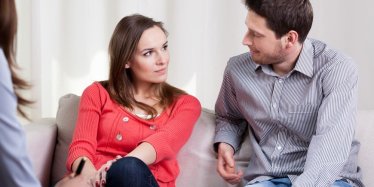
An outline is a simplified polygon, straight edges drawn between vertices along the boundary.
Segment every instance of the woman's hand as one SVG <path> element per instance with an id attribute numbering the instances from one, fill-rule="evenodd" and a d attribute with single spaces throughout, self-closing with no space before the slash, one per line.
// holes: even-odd
<path id="1" fill-rule="evenodd" d="M 107 161 L 107 163 L 102 165 L 100 169 L 96 172 L 95 180 L 95 184 L 96 186 L 105 187 L 106 182 L 106 178 L 107 172 L 113 163 L 117 161 L 119 159 L 123 157 L 119 155 L 117 155 L 115 159 Z"/>
<path id="2" fill-rule="evenodd" d="M 62 184 L 63 183 L 70 180 L 67 179 L 73 180 L 73 178 L 81 178 L 81 180 L 84 180 L 85 186 L 96 187 L 95 181 L 96 171 L 97 173 L 96 169 L 90 160 L 86 157 L 79 157 L 74 161 L 71 169 L 73 172 L 72 174 L 66 177 L 62 180 Z M 78 176 L 75 176 L 75 173 L 81 160 L 82 159 L 86 159 L 86 161 L 83 168 L 81 172 Z"/>

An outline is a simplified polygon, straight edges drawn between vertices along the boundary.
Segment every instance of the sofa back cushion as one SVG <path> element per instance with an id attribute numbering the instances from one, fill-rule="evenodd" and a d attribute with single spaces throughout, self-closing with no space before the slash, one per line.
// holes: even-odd
<path id="1" fill-rule="evenodd" d="M 219 187 L 224 187 L 245 186 L 241 184 L 235 185 L 230 185 L 221 178 L 216 171 L 217 161 L 215 152 L 213 149 L 213 140 L 215 132 L 215 116 L 214 112 L 206 109 L 203 109 L 200 117 L 196 123 L 190 138 L 180 151 L 177 158 L 180 168 L 180 173 L 176 182 L 176 186 L 181 187 L 206 187 L 210 186 Z M 251 152 L 249 142 L 249 138 L 246 138 L 242 145 L 241 149 L 236 154 L 234 157 L 237 165 L 237 169 L 244 171 L 248 164 L 249 157 Z"/>
<path id="2" fill-rule="evenodd" d="M 80 97 L 76 95 L 72 94 L 68 94 L 61 97 L 59 101 L 59 105 L 56 117 L 57 131 L 57 140 L 54 155 L 54 162 L 52 167 L 51 180 L 51 184 L 54 184 L 61 179 L 67 174 L 66 163 L 67 155 L 69 146 L 71 142 L 76 122 Z"/>

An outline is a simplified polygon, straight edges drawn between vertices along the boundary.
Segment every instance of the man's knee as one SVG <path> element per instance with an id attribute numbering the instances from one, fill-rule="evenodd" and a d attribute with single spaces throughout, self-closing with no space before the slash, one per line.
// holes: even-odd
<path id="1" fill-rule="evenodd" d="M 349 182 L 347 180 L 343 179 L 341 180 L 339 180 L 335 181 L 331 187 L 352 187 L 351 183 L 350 185 Z"/>

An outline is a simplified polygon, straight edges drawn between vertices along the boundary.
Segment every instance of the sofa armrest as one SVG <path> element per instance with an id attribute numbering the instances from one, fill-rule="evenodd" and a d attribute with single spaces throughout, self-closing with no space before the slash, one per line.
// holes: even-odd
<path id="1" fill-rule="evenodd" d="M 27 150 L 34 168 L 35 173 L 37 177 L 41 182 L 42 186 L 46 187 L 50 185 L 50 177 L 52 161 L 53 155 L 55 148 L 57 133 L 57 126 L 54 118 L 42 118 L 24 126 L 26 137 Z"/>

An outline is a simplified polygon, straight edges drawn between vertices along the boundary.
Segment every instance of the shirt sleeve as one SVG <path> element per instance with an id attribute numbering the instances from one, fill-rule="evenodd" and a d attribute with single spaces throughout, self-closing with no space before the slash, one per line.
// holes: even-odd
<path id="1" fill-rule="evenodd" d="M 27 151 L 25 134 L 22 127 L 17 118 L 17 100 L 13 90 L 10 73 L 6 59 L 1 48 L 0 49 L 0 104 L 0 164 L 0 168 L 1 186 L 10 186 L 15 187 L 19 186 L 40 187 L 40 183 L 36 177 Z"/>
<path id="2" fill-rule="evenodd" d="M 232 77 L 234 74 L 230 65 L 234 62 L 229 61 L 224 73 L 223 81 L 221 87 L 216 103 L 215 107 L 216 119 L 216 127 L 214 141 L 214 150 L 217 151 L 217 147 L 220 142 L 224 142 L 230 145 L 234 148 L 235 152 L 239 150 L 240 144 L 242 140 L 243 135 L 247 126 L 247 124 L 241 114 L 236 96 L 235 85 Z"/>
<path id="3" fill-rule="evenodd" d="M 81 97 L 79 107 L 77 120 L 76 125 L 71 143 L 69 149 L 66 166 L 69 172 L 71 171 L 71 167 L 74 161 L 78 158 L 84 156 L 88 158 L 94 164 L 94 156 L 96 151 L 97 145 L 97 133 L 99 121 L 101 113 L 101 102 L 100 91 L 97 85 L 93 84 L 85 89 Z"/>
<path id="4" fill-rule="evenodd" d="M 166 159 L 174 159 L 181 148 L 187 141 L 191 134 L 194 126 L 201 112 L 201 106 L 199 101 L 195 98 L 188 95 L 180 96 L 180 97 L 175 105 L 171 116 L 166 125 L 161 128 L 154 134 L 146 138 L 141 142 L 148 142 L 153 146 L 156 151 L 156 158 L 155 163 L 159 162 Z"/>
<path id="5" fill-rule="evenodd" d="M 354 136 L 354 125 L 356 121 L 357 101 L 357 90 L 358 74 L 357 69 L 351 60 L 346 60 L 339 63 L 335 63 L 331 65 L 330 69 L 322 79 L 324 100 L 323 98 L 318 114 L 316 130 L 316 134 L 313 136 L 309 146 L 304 171 L 294 182 L 293 186 L 297 187 L 312 186 L 330 186 L 334 181 L 339 179 L 339 175 L 345 164 L 349 156 L 351 146 Z"/>

